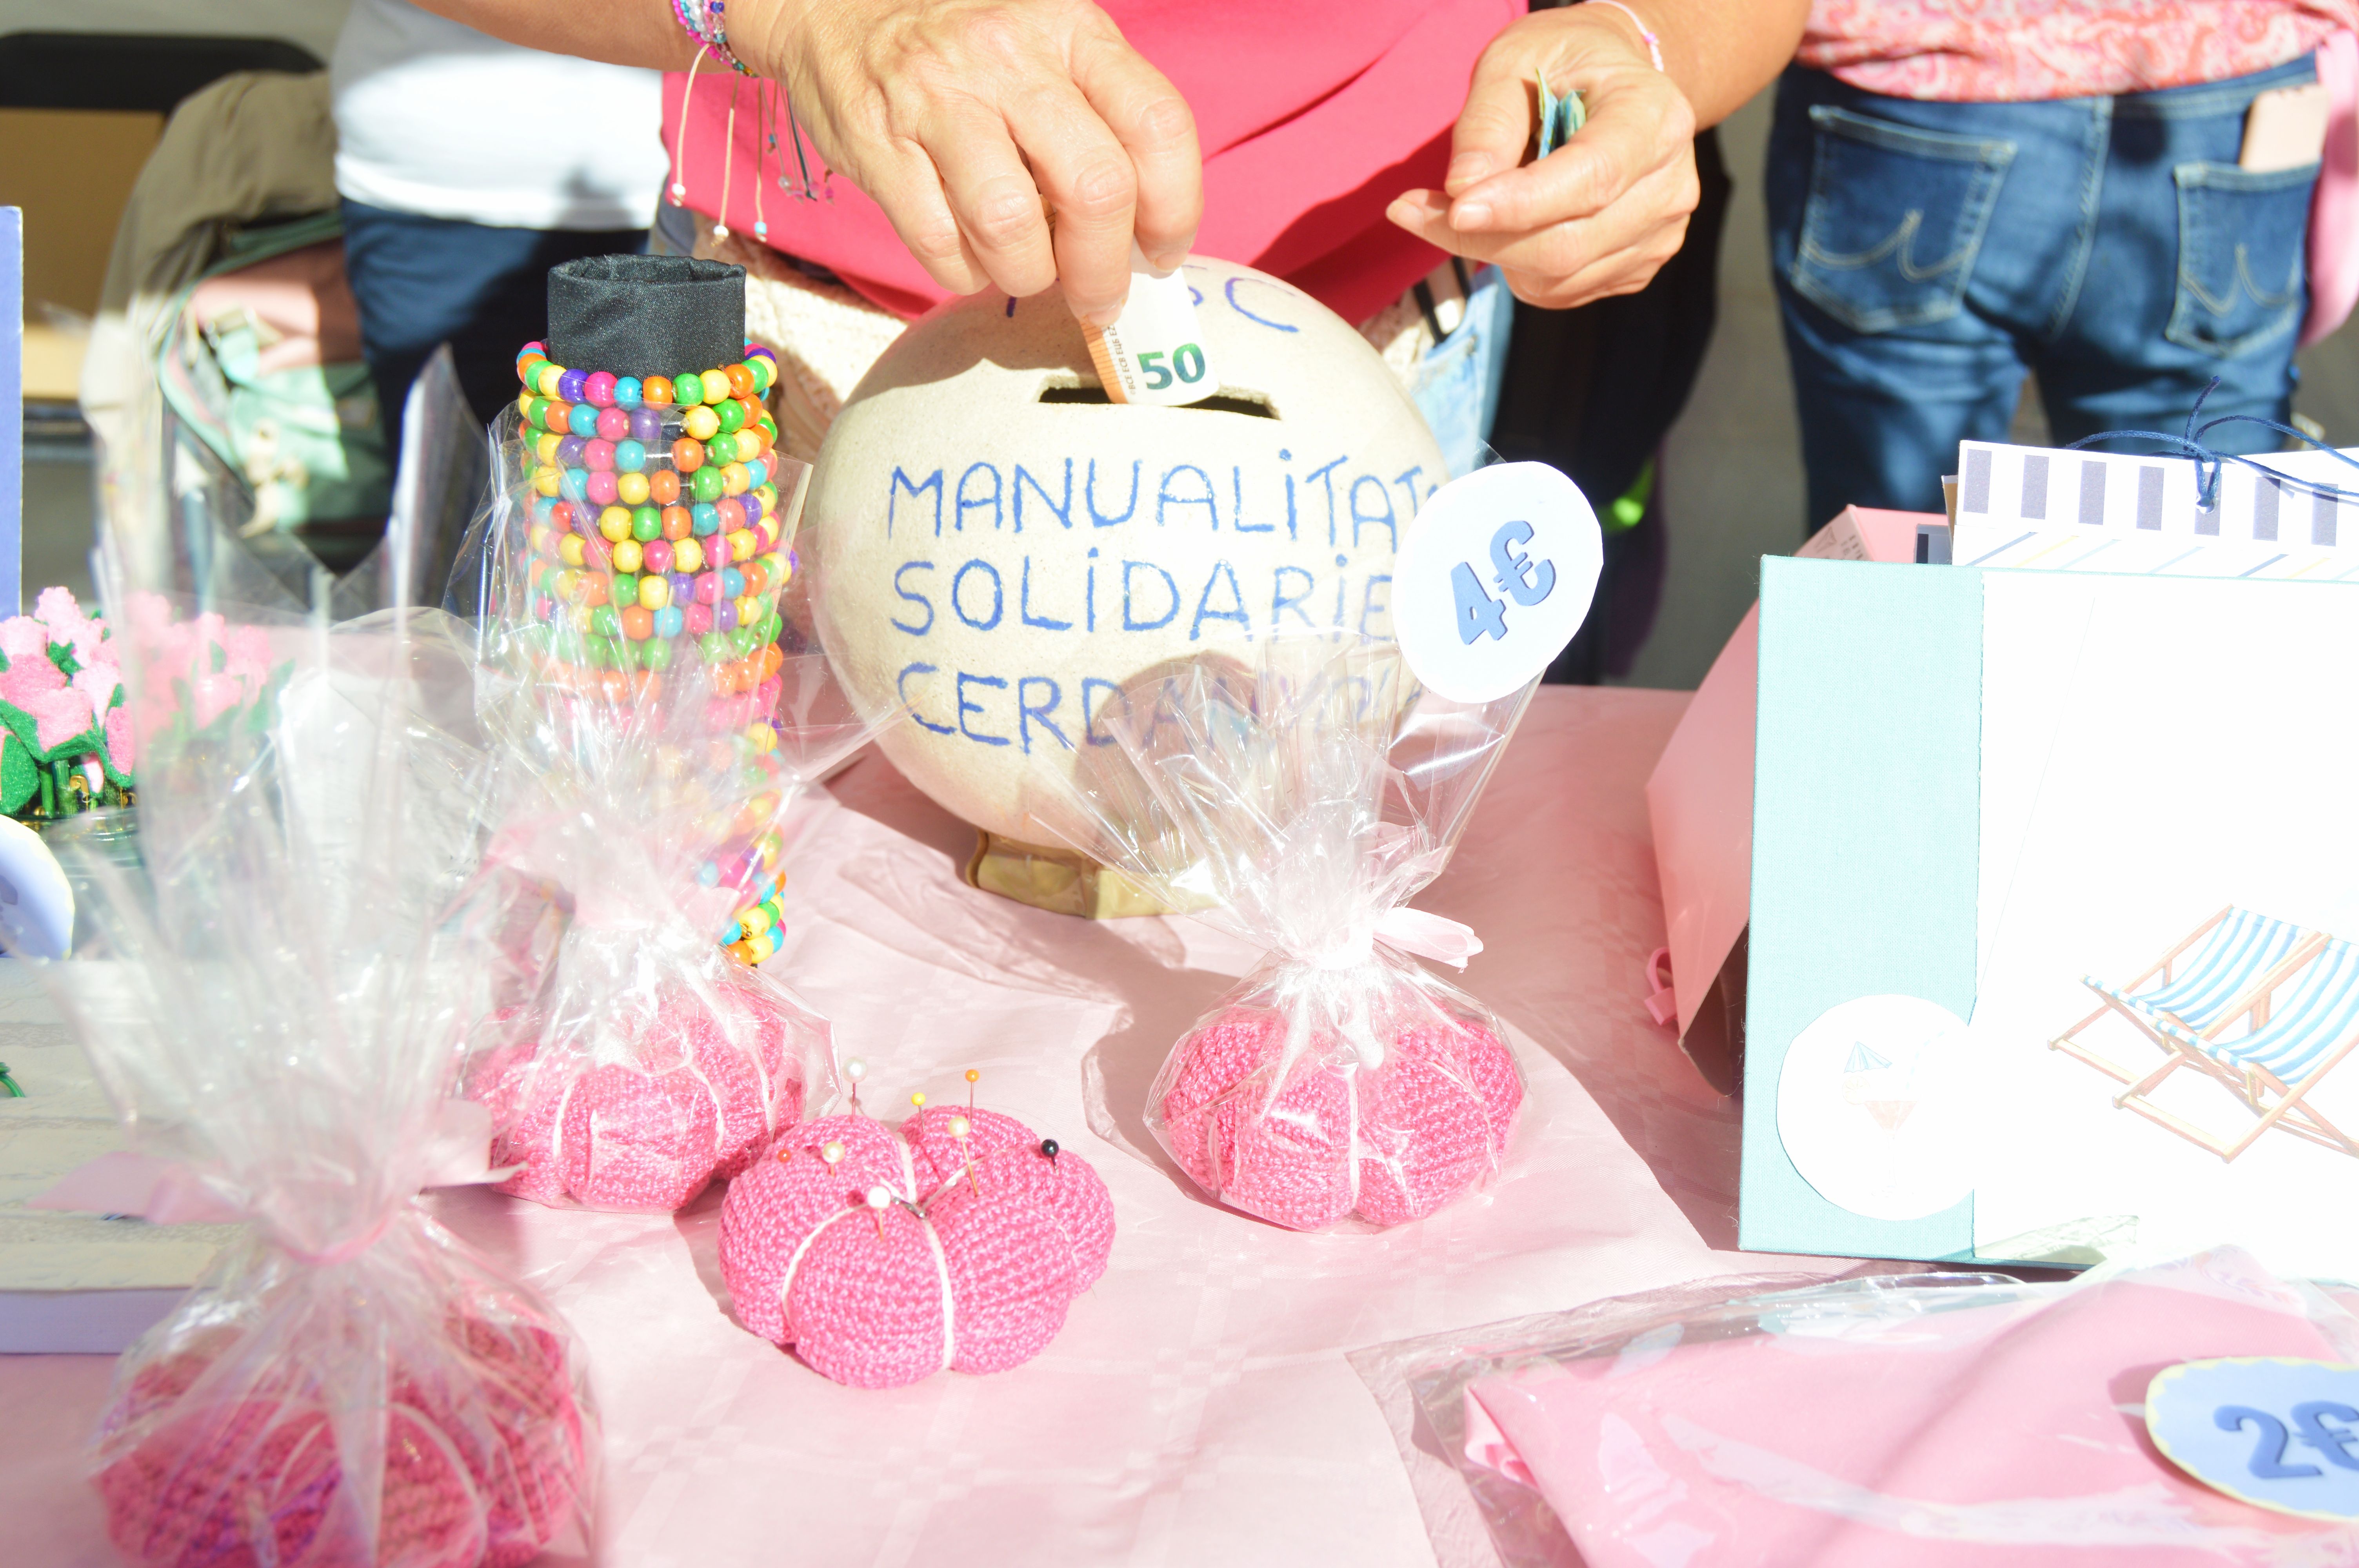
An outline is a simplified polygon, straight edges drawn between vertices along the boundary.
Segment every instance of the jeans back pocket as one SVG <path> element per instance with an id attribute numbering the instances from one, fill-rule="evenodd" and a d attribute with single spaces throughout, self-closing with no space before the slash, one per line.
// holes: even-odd
<path id="1" fill-rule="evenodd" d="M 2179 164 L 2173 170 L 2178 200 L 2180 254 L 2174 305 L 2165 336 L 2181 346 L 2223 358 L 2237 356 L 2291 330 L 2304 308 L 2306 229 L 2318 166 L 2258 172 L 2220 163 Z"/>
<path id="2" fill-rule="evenodd" d="M 1854 331 L 1875 333 L 1942 319 L 1958 310 L 2001 183 L 2017 148 L 2008 141 L 1930 132 L 1820 104 L 1810 109 L 1815 144 L 1810 183 L 1790 279 L 1797 291 Z"/>

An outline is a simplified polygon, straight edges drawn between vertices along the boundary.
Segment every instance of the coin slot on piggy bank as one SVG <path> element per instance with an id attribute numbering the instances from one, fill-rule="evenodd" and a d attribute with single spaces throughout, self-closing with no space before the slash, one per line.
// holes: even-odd
<path id="1" fill-rule="evenodd" d="M 1234 414 L 1268 419 L 1281 418 L 1272 401 L 1264 393 L 1224 387 L 1219 393 L 1193 404 L 1180 406 L 1186 410 Z M 1100 384 L 1044 384 L 1037 401 L 1045 404 L 1098 406 L 1125 406 L 1115 402 Z"/>
<path id="2" fill-rule="evenodd" d="M 797 549 L 810 572 L 816 630 L 855 699 L 871 710 L 909 710 L 879 743 L 910 782 L 983 834 L 969 880 L 1027 903 L 1093 915 L 1136 911 L 1136 892 L 1061 849 L 1023 810 L 1043 769 L 1069 774 L 1086 749 L 1113 743 L 1097 719 L 1140 671 L 1232 644 L 1243 650 L 1277 633 L 1336 633 L 1390 639 L 1394 554 L 1424 501 L 1451 478 L 1439 448 L 1398 380 L 1356 330 L 1290 284 L 1231 263 L 1196 258 L 1183 268 L 1218 393 L 1181 406 L 1112 401 L 1071 312 L 1054 290 L 1016 300 L 993 291 L 948 303 L 915 324 L 882 356 L 845 405 L 821 451 Z"/>

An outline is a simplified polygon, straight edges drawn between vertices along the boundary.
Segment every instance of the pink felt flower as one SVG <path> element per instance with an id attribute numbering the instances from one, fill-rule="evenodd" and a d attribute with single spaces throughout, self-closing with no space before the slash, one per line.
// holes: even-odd
<path id="1" fill-rule="evenodd" d="M 69 687 L 51 692 L 44 693 L 18 705 L 35 717 L 37 748 L 46 757 L 69 741 L 86 734 L 92 728 L 92 714 L 86 697 Z"/>
<path id="2" fill-rule="evenodd" d="M 134 642 L 143 649 L 153 649 L 159 646 L 161 638 L 172 625 L 171 605 L 162 595 L 151 592 L 136 592 L 129 597 L 130 627 Z"/>
<path id="3" fill-rule="evenodd" d="M 49 637 L 47 628 L 32 617 L 17 616 L 0 621 L 0 654 L 5 654 L 12 669 L 18 665 L 35 663 L 49 665 L 50 672 L 58 676 L 58 684 L 62 684 L 63 677 L 48 658 Z"/>
<path id="4" fill-rule="evenodd" d="M 93 619 L 84 615 L 70 589 L 60 586 L 44 589 L 37 599 L 33 618 L 47 629 L 50 643 L 80 645 L 86 638 L 94 643 L 97 633 Z"/>
<path id="5" fill-rule="evenodd" d="M 113 653 L 104 623 L 93 617 L 71 640 L 73 656 L 79 664 L 112 663 Z"/>
<path id="6" fill-rule="evenodd" d="M 42 590 L 37 598 L 34 615 L 45 624 L 56 628 L 62 624 L 83 619 L 79 604 L 70 589 L 62 586 L 55 586 Z"/>
<path id="7" fill-rule="evenodd" d="M 38 622 L 26 616 L 0 622 L 0 650 L 8 655 L 8 667 L 0 673 L 0 700 L 33 718 L 36 732 L 30 740 L 31 749 L 42 755 L 91 728 L 92 709 L 88 696 L 69 687 L 66 676 L 48 656 L 48 631 Z"/>
<path id="8" fill-rule="evenodd" d="M 261 628 L 255 626 L 230 627 L 220 639 L 224 654 L 223 673 L 246 683 L 250 694 L 258 695 L 269 677 L 271 653 L 267 633 Z"/>
<path id="9" fill-rule="evenodd" d="M 230 623 L 217 611 L 178 621 L 170 602 L 158 594 L 131 594 L 118 629 L 128 627 L 125 635 L 113 636 L 103 622 L 91 622 L 100 641 L 80 661 L 93 669 L 87 686 L 103 728 L 108 757 L 117 773 L 129 774 L 144 741 L 182 727 L 201 731 L 233 710 L 247 708 L 270 688 L 270 640 L 266 629 Z M 118 690 L 130 699 L 126 710 L 107 708 Z"/>
<path id="10" fill-rule="evenodd" d="M 127 777 L 136 771 L 137 748 L 135 727 L 129 708 L 116 708 L 107 713 L 104 722 L 104 734 L 106 753 L 117 773 Z"/>
<path id="11" fill-rule="evenodd" d="M 214 722 L 222 714 L 237 706 L 245 695 L 244 683 L 226 674 L 201 676 L 190 682 L 191 704 L 190 722 L 196 730 L 202 730 Z"/>
<path id="12" fill-rule="evenodd" d="M 120 684 L 119 673 L 113 665 L 103 662 L 83 661 L 81 668 L 71 679 L 71 685 L 85 696 L 93 713 L 103 714 L 107 712 Z"/>

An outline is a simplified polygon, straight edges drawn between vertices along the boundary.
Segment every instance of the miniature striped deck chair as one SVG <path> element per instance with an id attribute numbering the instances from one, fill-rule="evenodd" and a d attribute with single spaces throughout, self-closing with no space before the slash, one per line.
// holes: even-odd
<path id="1" fill-rule="evenodd" d="M 2123 1083 L 2133 1083 L 2140 1075 L 2090 1049 L 2077 1038 L 2110 1012 L 2125 1018 L 2168 1055 L 2177 1055 L 2176 1046 L 2158 1031 L 2163 1020 L 2183 1025 L 2189 1033 L 2200 1034 L 2243 1011 L 2236 1004 L 2277 975 L 2313 955 L 2326 939 L 2293 925 L 2232 906 L 2220 911 L 2125 985 L 2116 987 L 2089 975 L 2082 982 L 2103 999 L 2102 1006 L 2049 1044 L 2085 1062 Z"/>
<path id="2" fill-rule="evenodd" d="M 2175 1049 L 2171 1059 L 2116 1098 L 2116 1105 L 2135 1111 L 2231 1161 L 2272 1127 L 2359 1158 L 2359 1143 L 2305 1102 L 2310 1091 L 2359 1045 L 2359 946 L 2329 938 L 2305 965 L 2273 977 L 2273 985 L 2250 999 L 2250 1003 L 2200 1033 L 2167 1018 L 2158 1022 L 2162 1034 Z M 2259 1119 L 2241 1138 L 2224 1141 L 2150 1103 L 2150 1093 L 2180 1066 L 2197 1068 L 2227 1086 Z M 2230 1039 L 2222 1037 L 2236 1017 L 2250 1017 L 2249 1032 Z M 2280 1006 L 2272 998 L 2277 989 L 2288 993 Z"/>

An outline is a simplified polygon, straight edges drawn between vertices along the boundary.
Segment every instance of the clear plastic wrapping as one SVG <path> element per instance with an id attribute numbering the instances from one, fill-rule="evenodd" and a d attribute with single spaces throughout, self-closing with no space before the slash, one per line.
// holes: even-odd
<path id="1" fill-rule="evenodd" d="M 1405 907 L 1443 868 L 1532 688 L 1484 706 L 1455 704 L 1416 687 L 1390 644 L 1307 636 L 1266 640 L 1245 657 L 1214 653 L 1141 676 L 1107 700 L 1071 784 L 1042 795 L 1032 810 L 1046 830 L 1142 883 L 1170 907 L 1195 911 L 1264 947 L 1266 960 L 1178 1042 L 1151 1088 L 1147 1123 L 1188 1175 L 1221 1202 L 1280 1225 L 1310 1231 L 1352 1218 L 1381 1227 L 1422 1217 L 1496 1173 L 1524 1092 L 1502 1025 L 1487 1010 L 1408 956 L 1409 950 L 1458 958 L 1474 948 L 1463 929 Z"/>
<path id="2" fill-rule="evenodd" d="M 465 1091 L 494 1113 L 496 1164 L 516 1167 L 502 1189 L 548 1203 L 648 1211 L 675 1208 L 742 1169 L 787 1128 L 823 1108 L 834 1086 L 828 1026 L 777 977 L 756 967 L 775 951 L 789 808 L 799 793 L 875 731 L 853 712 L 821 655 L 805 649 L 779 614 L 804 465 L 771 456 L 715 500 L 695 501 L 667 454 L 682 445 L 679 409 L 631 408 L 647 440 L 556 438 L 566 406 L 557 402 L 530 422 L 516 408 L 499 420 L 502 488 L 462 558 L 460 585 L 476 599 L 478 709 L 498 757 L 500 823 L 484 875 L 510 889 L 511 912 L 496 936 L 516 982 L 475 1032 Z M 617 499 L 616 450 L 637 482 Z"/>
<path id="3" fill-rule="evenodd" d="M 484 753 L 473 728 L 465 653 L 440 612 L 389 611 L 331 629 L 321 616 L 209 608 L 135 590 L 114 617 L 143 766 L 140 838 L 148 878 L 94 863 L 101 932 L 95 955 L 47 968 L 141 1152 L 183 1164 L 218 1198 L 254 1217 L 252 1238 L 227 1250 L 179 1308 L 123 1357 L 92 1456 L 111 1539 L 139 1568 L 521 1565 L 547 1550 L 586 1551 L 596 1441 L 577 1348 L 556 1314 L 436 1225 L 414 1197 L 448 1144 L 439 1138 L 465 1030 L 496 981 L 475 931 L 487 906 L 469 871 L 480 851 Z"/>
<path id="4" fill-rule="evenodd" d="M 2209 1488 L 2160 1457 L 2146 1431 L 2144 1398 L 2155 1374 L 2182 1360 L 2240 1357 L 2359 1360 L 2359 1327 L 2347 1293 L 2276 1279 L 2246 1254 L 2227 1248 L 2164 1264 L 2105 1266 L 2071 1281 L 2036 1284 L 1988 1274 L 1899 1273 L 1767 1291 L 1759 1281 L 1686 1287 L 1618 1308 L 1614 1303 L 1364 1352 L 1353 1358 L 1383 1403 L 1397 1388 L 1413 1399 L 1417 1423 L 1394 1421 L 1411 1464 L 1438 1448 L 1462 1474 L 1499 1563 L 1554 1568 L 1783 1568 L 1787 1564 L 2009 1564 L 2116 1568 L 2160 1564 L 2321 1564 L 2359 1563 L 2359 1526 L 2267 1511 Z M 1427 1501 L 1430 1523 L 1451 1513 Z"/>

